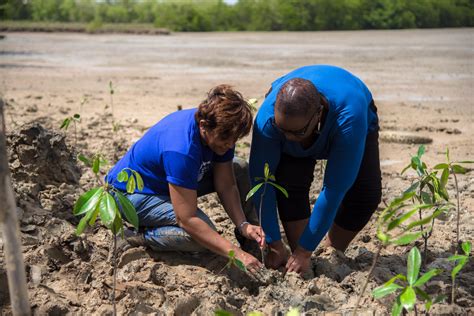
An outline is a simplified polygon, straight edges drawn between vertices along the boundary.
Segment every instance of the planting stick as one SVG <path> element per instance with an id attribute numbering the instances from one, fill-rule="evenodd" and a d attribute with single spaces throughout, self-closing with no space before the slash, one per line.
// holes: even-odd
<path id="1" fill-rule="evenodd" d="M 262 227 L 262 223 L 261 225 L 262 219 L 262 210 L 263 200 L 264 194 L 265 196 L 267 182 L 265 182 L 263 186 L 263 191 L 260 197 L 259 215 L 259 225 L 261 229 Z M 262 259 L 262 263 L 265 267 L 264 251 L 263 247 L 260 247 L 261 255 Z"/>
<path id="2" fill-rule="evenodd" d="M 364 293 L 371 277 L 375 267 L 377 261 L 383 247 L 383 245 L 384 244 L 380 243 L 376 253 L 373 259 L 373 261 L 366 280 L 360 293 L 358 298 L 352 315 L 355 316 L 356 316 L 357 311 L 361 300 Z"/>
<path id="3" fill-rule="evenodd" d="M 3 109 L 4 103 L 0 97 L 0 197 L 0 220 L 4 246 L 5 264 L 7 272 L 8 284 L 13 315 L 30 315 L 31 313 L 28 297 L 25 268 L 23 258 L 19 226 L 18 221 L 16 204 L 11 183 L 6 147 L 6 133 Z"/>

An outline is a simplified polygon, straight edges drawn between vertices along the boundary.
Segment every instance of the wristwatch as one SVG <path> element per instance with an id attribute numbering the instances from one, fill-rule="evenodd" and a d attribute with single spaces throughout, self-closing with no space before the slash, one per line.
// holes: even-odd
<path id="1" fill-rule="evenodd" d="M 243 221 L 238 227 L 239 232 L 243 235 L 242 230 L 244 225 L 249 224 L 250 224 L 249 222 L 245 221 Z"/>

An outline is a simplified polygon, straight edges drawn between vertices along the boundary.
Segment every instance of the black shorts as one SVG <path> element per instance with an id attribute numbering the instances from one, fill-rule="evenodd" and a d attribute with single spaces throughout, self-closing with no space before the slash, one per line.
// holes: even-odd
<path id="1" fill-rule="evenodd" d="M 381 174 L 379 157 L 378 136 L 378 131 L 367 134 L 364 153 L 360 168 L 355 182 L 346 194 L 339 208 L 335 219 L 335 223 L 342 228 L 351 231 L 359 231 L 365 226 L 376 209 L 381 200 Z M 311 212 L 309 198 L 309 192 L 313 177 L 316 160 L 310 157 L 295 157 L 282 153 L 275 175 L 278 183 L 287 189 L 289 198 L 284 197 L 277 189 L 277 199 L 279 216 L 282 221 L 295 221 L 309 218 Z"/>

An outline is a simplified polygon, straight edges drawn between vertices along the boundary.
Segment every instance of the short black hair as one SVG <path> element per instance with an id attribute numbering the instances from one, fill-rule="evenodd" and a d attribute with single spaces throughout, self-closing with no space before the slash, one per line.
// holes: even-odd
<path id="1" fill-rule="evenodd" d="M 303 116 L 311 114 L 312 109 L 316 108 L 319 112 L 321 109 L 321 97 L 316 87 L 311 81 L 300 78 L 289 79 L 286 83 L 285 82 L 278 92 L 275 104 L 275 108 L 281 113 L 288 116 Z"/>

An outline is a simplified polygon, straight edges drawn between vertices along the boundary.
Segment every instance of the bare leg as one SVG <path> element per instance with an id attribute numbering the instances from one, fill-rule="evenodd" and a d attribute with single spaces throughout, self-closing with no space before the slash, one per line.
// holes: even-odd
<path id="1" fill-rule="evenodd" d="M 288 242 L 292 251 L 293 252 L 296 248 L 298 246 L 298 242 L 304 230 L 305 229 L 309 219 L 304 219 L 302 220 L 292 221 L 286 222 L 282 222 L 283 227 L 288 240 Z"/>
<path id="2" fill-rule="evenodd" d="M 358 231 L 351 231 L 344 229 L 337 225 L 334 222 L 324 242 L 324 246 L 331 246 L 341 251 L 345 251 L 349 244 L 355 237 L 358 233 Z"/>

